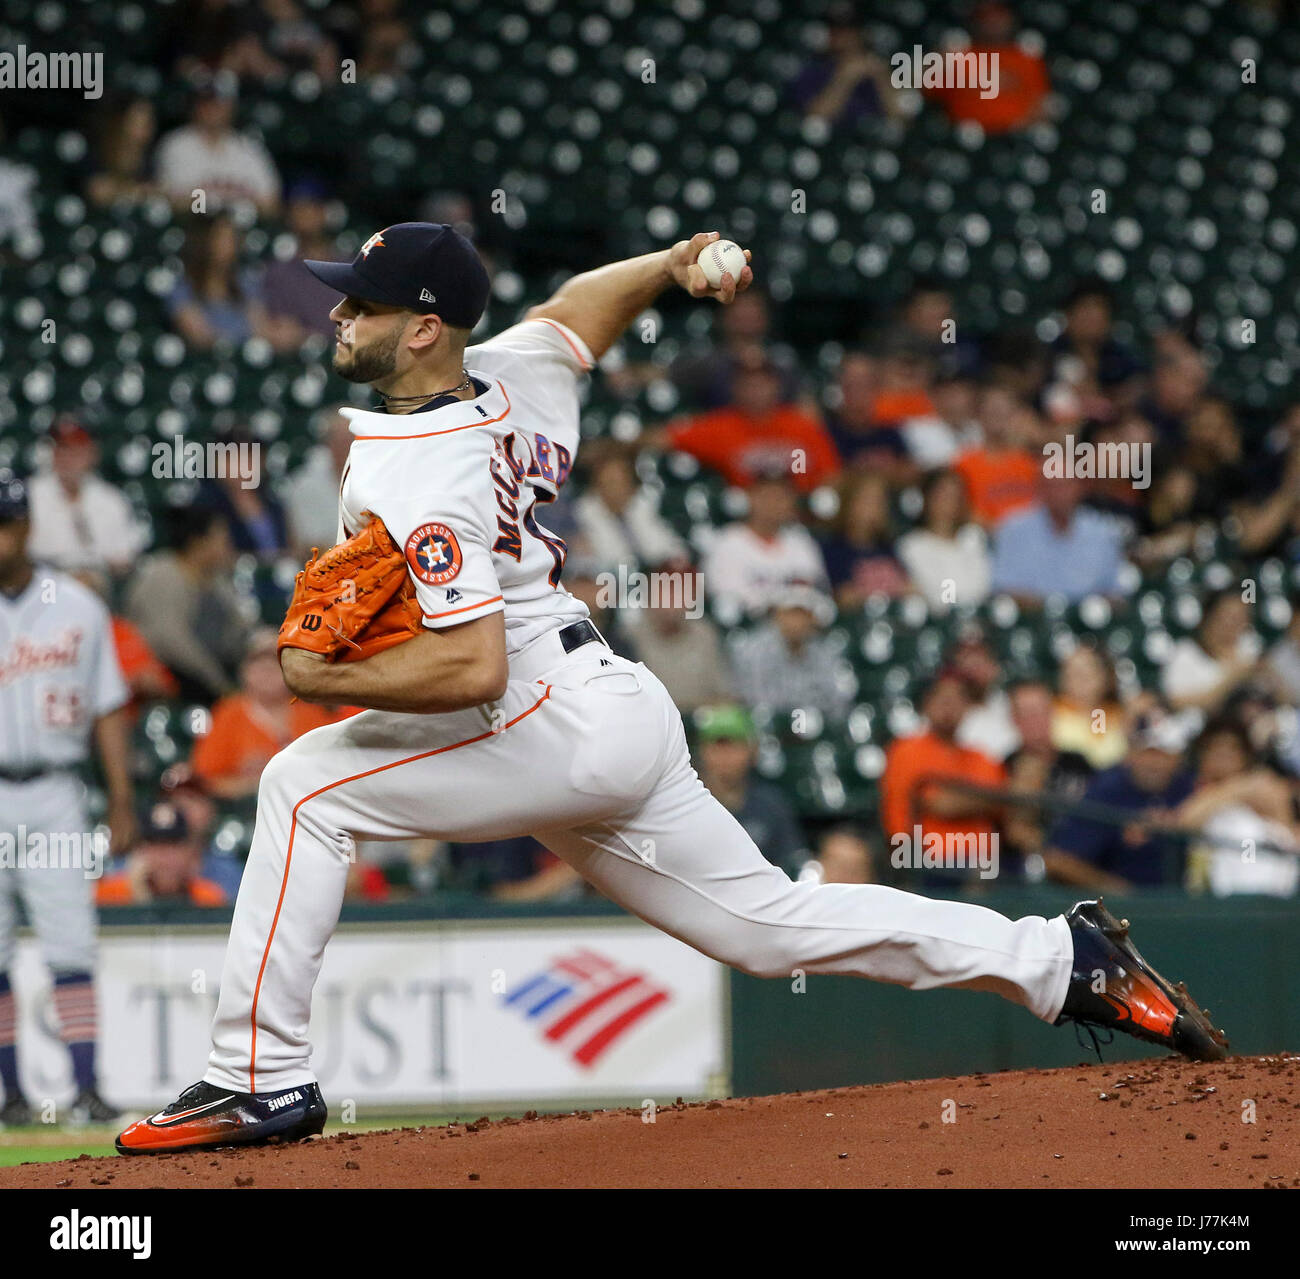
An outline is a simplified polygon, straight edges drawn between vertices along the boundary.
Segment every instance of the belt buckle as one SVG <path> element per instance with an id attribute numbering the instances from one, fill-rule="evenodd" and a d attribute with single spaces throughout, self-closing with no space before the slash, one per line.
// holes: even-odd
<path id="1" fill-rule="evenodd" d="M 590 642 L 601 638 L 598 631 L 588 618 L 561 629 L 559 636 L 562 648 L 568 654 Z"/>

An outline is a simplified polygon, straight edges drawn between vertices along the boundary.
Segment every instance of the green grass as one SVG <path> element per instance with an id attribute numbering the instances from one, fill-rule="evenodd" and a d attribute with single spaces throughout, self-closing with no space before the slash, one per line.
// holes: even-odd
<path id="1" fill-rule="evenodd" d="M 38 1126 L 0 1130 L 0 1167 L 12 1166 L 27 1162 L 72 1159 L 83 1153 L 95 1156 L 114 1154 L 113 1140 L 117 1131 L 98 1127 L 72 1131 L 55 1127 Z"/>

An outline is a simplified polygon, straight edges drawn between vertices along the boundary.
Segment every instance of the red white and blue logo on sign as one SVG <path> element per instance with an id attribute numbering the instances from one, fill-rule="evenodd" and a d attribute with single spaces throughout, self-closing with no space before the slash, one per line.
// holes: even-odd
<path id="1" fill-rule="evenodd" d="M 587 948 L 556 958 L 542 971 L 532 974 L 503 996 L 503 1003 L 533 1023 L 542 1038 L 565 1051 L 578 1066 L 590 1068 L 628 1032 L 672 998 L 670 992 L 635 971 L 623 969 L 604 956 Z"/>
<path id="2" fill-rule="evenodd" d="M 405 547 L 406 559 L 417 579 L 429 585 L 440 586 L 453 579 L 460 570 L 462 560 L 459 544 L 451 529 L 440 523 L 427 523 L 418 527 L 410 536 Z"/>

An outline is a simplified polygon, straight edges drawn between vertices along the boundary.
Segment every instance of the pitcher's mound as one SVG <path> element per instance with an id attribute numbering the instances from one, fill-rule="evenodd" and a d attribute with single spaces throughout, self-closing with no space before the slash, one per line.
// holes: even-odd
<path id="1" fill-rule="evenodd" d="M 360 1134 L 342 1133 L 288 1147 L 30 1164 L 0 1170 L 0 1187 L 638 1187 L 1300 1187 L 1300 1055 L 1286 1055 L 1198 1065 L 1172 1059 L 1032 1072 L 1014 1072 L 692 1104 L 660 1104 L 653 1117 L 639 1110 L 588 1112 Z"/>

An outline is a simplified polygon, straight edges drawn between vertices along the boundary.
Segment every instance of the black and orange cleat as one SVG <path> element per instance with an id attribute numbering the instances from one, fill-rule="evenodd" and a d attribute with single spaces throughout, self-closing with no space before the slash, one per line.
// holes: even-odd
<path id="1" fill-rule="evenodd" d="M 164 1153 L 191 1149 L 293 1142 L 321 1134 L 328 1113 L 317 1084 L 311 1083 L 262 1094 L 237 1093 L 202 1081 L 186 1089 L 176 1101 L 161 1111 L 126 1128 L 115 1141 L 117 1152 L 126 1155 Z"/>
<path id="2" fill-rule="evenodd" d="M 1066 916 L 1074 943 L 1073 969 L 1062 1012 L 1055 1024 L 1069 1022 L 1115 1030 L 1167 1048 L 1196 1061 L 1220 1061 L 1228 1056 L 1228 1041 L 1193 1000 L 1182 983 L 1171 985 L 1144 960 L 1129 939 L 1128 920 L 1116 920 L 1099 900 L 1077 903 Z"/>

